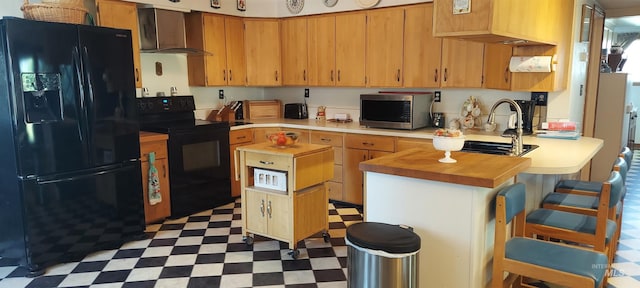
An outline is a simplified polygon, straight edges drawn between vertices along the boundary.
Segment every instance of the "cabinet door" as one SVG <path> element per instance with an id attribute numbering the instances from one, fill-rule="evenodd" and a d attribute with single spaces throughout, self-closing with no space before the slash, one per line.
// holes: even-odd
<path id="1" fill-rule="evenodd" d="M 268 231 L 267 222 L 267 201 L 265 193 L 246 190 L 245 196 L 244 203 L 246 203 L 246 215 L 242 215 L 247 219 L 243 221 L 246 223 L 246 229 L 250 230 L 253 232 L 261 234 L 266 235 Z"/>
<path id="2" fill-rule="evenodd" d="M 442 39 L 433 37 L 433 26 L 432 22 L 433 12 L 433 3 L 428 3 L 415 6 L 411 6 L 405 9 L 404 46 L 404 59 L 403 64 L 404 82 L 404 87 L 435 88 L 440 86 L 441 72 Z"/>
<path id="3" fill-rule="evenodd" d="M 187 32 L 187 42 L 188 46 L 198 48 L 210 52 L 212 55 L 187 55 L 188 62 L 189 84 L 196 86 L 222 86 L 227 85 L 226 73 L 225 26 L 224 16 L 206 13 L 195 13 L 187 15 L 185 20 Z"/>
<path id="4" fill-rule="evenodd" d="M 336 16 L 336 68 L 337 72 L 336 77 L 336 86 L 358 87 L 362 87 L 366 85 L 365 73 L 366 21 L 366 13 L 358 12 L 360 13 L 353 13 L 341 14 Z"/>
<path id="5" fill-rule="evenodd" d="M 451 39 L 443 39 L 442 60 L 443 77 L 441 83 L 442 87 L 478 88 L 482 88 L 483 76 L 483 65 L 484 43 Z"/>
<path id="6" fill-rule="evenodd" d="M 236 148 L 247 145 L 252 144 L 254 143 L 252 142 L 244 142 L 246 143 L 232 144 L 230 146 L 230 155 L 231 189 L 231 196 L 233 197 L 237 197 L 241 196 L 241 182 L 240 180 L 236 180 L 235 176 L 236 170 L 235 172 L 236 166 Z"/>
<path id="7" fill-rule="evenodd" d="M 280 20 L 274 19 L 244 19 L 245 31 L 245 47 L 247 63 L 247 84 L 251 86 L 279 86 L 282 82 L 280 31 Z"/>
<path id="8" fill-rule="evenodd" d="M 484 86 L 485 88 L 494 89 L 510 90 L 511 86 L 511 73 L 509 70 L 509 65 L 512 54 L 512 47 L 508 45 L 498 44 L 485 44 L 485 50 L 484 73 L 485 77 Z"/>
<path id="9" fill-rule="evenodd" d="M 492 16 L 491 9 L 495 2 L 501 2 L 499 1 L 486 0 L 484 1 L 466 1 L 466 3 L 470 3 L 471 5 L 470 13 L 457 14 L 453 14 L 453 4 L 456 0 L 440 0 L 435 1 L 434 22 L 434 34 L 438 37 L 458 34 L 462 31 L 472 31 L 481 32 L 489 30 L 490 18 Z M 511 0 L 507 2 L 511 5 Z"/>
<path id="10" fill-rule="evenodd" d="M 366 54 L 367 86 L 374 87 L 402 87 L 403 40 L 404 20 L 404 8 L 388 8 L 383 9 L 371 10 L 367 12 L 367 47 Z"/>
<path id="11" fill-rule="evenodd" d="M 245 86 L 247 77 L 246 72 L 246 68 L 244 34 L 244 26 L 242 18 L 236 17 L 225 17 L 225 33 L 227 73 L 227 83 L 231 86 Z"/>
<path id="12" fill-rule="evenodd" d="M 359 163 L 368 159 L 369 155 L 368 150 L 348 148 L 344 150 L 343 169 L 344 176 L 343 181 L 343 194 L 345 202 L 361 205 L 363 204 L 363 174 L 359 169 Z"/>
<path id="13" fill-rule="evenodd" d="M 299 18 L 282 19 L 282 32 L 281 36 L 282 40 L 282 68 L 283 72 L 282 79 L 283 85 L 306 85 L 308 77 L 307 72 L 307 47 L 308 43 L 307 38 L 307 19 L 303 17 Z"/>
<path id="14" fill-rule="evenodd" d="M 120 1 L 102 0 L 97 0 L 97 12 L 98 24 L 101 26 L 115 28 L 126 29 L 131 30 L 132 43 L 135 81 L 135 86 L 138 88 L 142 88 L 140 52 L 138 20 L 136 3 Z"/>
<path id="15" fill-rule="evenodd" d="M 171 213 L 170 206 L 169 180 L 168 175 L 168 159 L 165 158 L 161 159 L 156 159 L 154 165 L 158 171 L 159 177 L 159 184 L 162 201 L 154 205 L 150 205 L 149 200 L 149 192 L 148 188 L 149 178 L 149 165 L 148 161 L 143 161 L 141 164 L 141 168 L 143 188 L 143 195 L 145 218 L 145 223 L 149 224 L 157 222 L 169 217 Z"/>
<path id="16" fill-rule="evenodd" d="M 334 14 L 329 16 L 323 16 L 311 17 L 307 19 L 308 41 L 308 84 L 314 86 L 334 86 L 336 78 L 335 72 L 336 62 L 336 22 Z"/>
<path id="17" fill-rule="evenodd" d="M 293 227 L 292 218 L 291 200 L 286 196 L 270 194 L 266 197 L 267 201 L 268 235 L 278 239 L 289 240 L 293 238 L 292 231 Z"/>

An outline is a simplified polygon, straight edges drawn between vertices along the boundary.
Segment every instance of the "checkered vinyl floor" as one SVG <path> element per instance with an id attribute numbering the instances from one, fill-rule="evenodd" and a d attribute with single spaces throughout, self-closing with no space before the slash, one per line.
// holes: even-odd
<path id="1" fill-rule="evenodd" d="M 228 288 L 237 287 L 346 287 L 346 261 L 347 249 L 343 240 L 347 226 L 362 220 L 361 211 L 355 208 L 330 206 L 329 213 L 331 242 L 326 244 L 320 235 L 306 239 L 299 244 L 300 258 L 292 261 L 287 244 L 257 236 L 252 249 L 242 241 L 240 200 L 234 203 L 176 220 L 168 220 L 161 224 L 147 226 L 149 239 L 127 243 L 119 249 L 98 252 L 85 257 L 82 261 L 57 265 L 48 269 L 46 274 L 35 279 L 25 277 L 27 270 L 12 265 L 10 261 L 0 258 L 0 288 L 90 287 L 115 288 L 169 287 L 173 288 L 220 287 Z M 636 151 L 631 168 L 628 173 L 622 233 L 613 267 L 613 275 L 609 279 L 609 288 L 640 288 L 640 151 Z"/>
<path id="2" fill-rule="evenodd" d="M 173 288 L 222 287 L 346 287 L 346 266 L 347 248 L 344 241 L 346 227 L 352 223 L 362 221 L 361 210 L 355 208 L 329 205 L 330 243 L 325 243 L 320 233 L 300 242 L 298 246 L 301 255 L 294 261 L 289 254 L 288 244 L 257 236 L 252 247 L 244 244 L 241 233 L 241 217 L 240 200 L 227 205 L 176 220 L 168 220 L 161 224 L 151 225 L 146 228 L 150 239 L 126 243 L 120 249 L 101 251 L 87 256 L 82 261 L 56 265 L 48 269 L 45 275 L 35 278 L 24 277 L 27 272 L 25 268 L 17 268 L 5 259 L 0 259 L 0 288 L 28 287 L 33 288 L 56 287 L 120 287 L 124 288 L 169 287 Z"/>

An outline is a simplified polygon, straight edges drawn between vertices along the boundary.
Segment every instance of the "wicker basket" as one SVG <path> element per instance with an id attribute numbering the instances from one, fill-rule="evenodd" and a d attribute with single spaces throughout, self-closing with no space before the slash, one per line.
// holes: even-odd
<path id="1" fill-rule="evenodd" d="M 83 6 L 65 5 L 66 4 L 38 3 L 30 4 L 28 0 L 24 0 L 24 4 L 21 8 L 25 19 L 55 22 L 78 24 L 82 24 L 85 22 L 87 11 Z"/>
<path id="2" fill-rule="evenodd" d="M 41 0 L 42 4 L 58 5 L 62 5 L 79 7 L 83 7 L 84 5 L 84 0 Z"/>

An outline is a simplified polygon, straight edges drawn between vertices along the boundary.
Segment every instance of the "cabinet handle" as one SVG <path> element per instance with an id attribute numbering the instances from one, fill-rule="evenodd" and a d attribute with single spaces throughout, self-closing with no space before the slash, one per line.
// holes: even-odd
<path id="1" fill-rule="evenodd" d="M 437 82 L 438 80 L 438 69 L 435 69 L 434 78 L 434 82 Z"/>
<path id="2" fill-rule="evenodd" d="M 397 82 L 400 82 L 400 69 L 397 69 L 397 74 L 396 79 L 397 77 Z"/>
<path id="3" fill-rule="evenodd" d="M 167 176 L 166 170 L 166 166 L 163 162 L 162 168 L 163 174 L 163 178 L 166 178 Z"/>
<path id="4" fill-rule="evenodd" d="M 223 69 L 222 71 L 223 75 L 223 81 L 226 81 L 226 70 Z"/>
<path id="5" fill-rule="evenodd" d="M 363 161 L 366 161 L 367 159 L 367 155 L 363 155 Z"/>
<path id="6" fill-rule="evenodd" d="M 342 71 L 338 70 L 337 73 L 337 81 L 340 82 L 341 80 L 341 75 L 340 77 L 341 73 L 340 72 Z"/>
<path id="7" fill-rule="evenodd" d="M 268 201 L 267 212 L 267 213 L 270 219 L 271 217 L 272 219 L 272 212 L 271 201 Z"/>
<path id="8" fill-rule="evenodd" d="M 140 81 L 139 73 L 139 69 L 137 67 L 135 70 L 135 81 L 138 82 Z"/>
<path id="9" fill-rule="evenodd" d="M 260 160 L 259 163 L 266 165 L 271 165 L 275 163 L 272 161 L 268 161 Z"/>
<path id="10" fill-rule="evenodd" d="M 237 140 L 244 139 L 247 137 L 245 136 L 240 136 L 236 137 Z"/>
<path id="11" fill-rule="evenodd" d="M 332 139 L 330 138 L 321 138 L 320 140 L 327 143 L 332 141 Z"/>
<path id="12" fill-rule="evenodd" d="M 361 143 L 365 146 L 373 146 L 376 144 L 368 142 L 367 142 L 363 142 Z"/>
<path id="13" fill-rule="evenodd" d="M 234 175 L 235 181 L 240 181 L 239 161 L 240 156 L 239 151 L 240 150 L 234 149 L 233 154 L 234 152 Z"/>
<path id="14" fill-rule="evenodd" d="M 333 82 L 334 80 L 334 70 L 331 70 L 330 75 L 330 81 Z"/>
<path id="15" fill-rule="evenodd" d="M 304 81 L 308 80 L 306 78 L 306 70 L 307 69 L 303 70 L 303 81 Z"/>
<path id="16" fill-rule="evenodd" d="M 510 68 L 506 67 L 504 73 L 504 77 L 505 83 L 508 83 L 509 81 L 509 69 Z"/>
<path id="17" fill-rule="evenodd" d="M 229 81 L 232 81 L 232 71 L 233 70 L 229 69 Z"/>
<path id="18" fill-rule="evenodd" d="M 447 82 L 448 75 L 448 71 L 446 67 L 444 70 L 444 77 L 443 75 L 444 79 L 443 77 L 444 82 Z"/>
<path id="19" fill-rule="evenodd" d="M 275 74 L 275 80 L 277 83 L 278 79 L 278 72 L 276 69 Z"/>
<path id="20" fill-rule="evenodd" d="M 261 200 L 260 209 L 260 211 L 263 218 L 265 215 L 265 205 L 264 200 Z"/>

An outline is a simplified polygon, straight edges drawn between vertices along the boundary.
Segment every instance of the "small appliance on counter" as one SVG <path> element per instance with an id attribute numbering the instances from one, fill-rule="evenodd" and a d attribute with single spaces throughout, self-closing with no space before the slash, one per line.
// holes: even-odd
<path id="1" fill-rule="evenodd" d="M 529 100 L 514 100 L 520 107 L 523 113 L 522 117 L 523 121 L 523 135 L 531 135 L 533 132 L 533 122 L 535 103 Z M 517 123 L 517 115 L 513 115 L 509 121 L 508 128 L 503 132 L 503 136 L 507 136 L 516 133 Z M 510 106 L 510 110 L 514 112 L 516 111 L 515 108 Z"/>
<path id="2" fill-rule="evenodd" d="M 307 104 L 305 103 L 287 103 L 289 104 L 285 104 L 284 113 L 284 118 L 291 119 L 307 119 L 308 117 L 308 113 Z"/>
<path id="3" fill-rule="evenodd" d="M 388 93 L 368 94 L 360 94 L 360 124 L 373 128 L 384 128 L 412 130 L 421 128 L 431 126 L 429 114 L 433 100 L 433 94 L 430 92 L 409 92 L 405 93 L 387 92 Z"/>
<path id="4" fill-rule="evenodd" d="M 445 126 L 446 121 L 445 120 L 444 113 L 439 112 L 436 112 L 432 113 L 432 127 L 437 128 L 444 128 Z"/>

